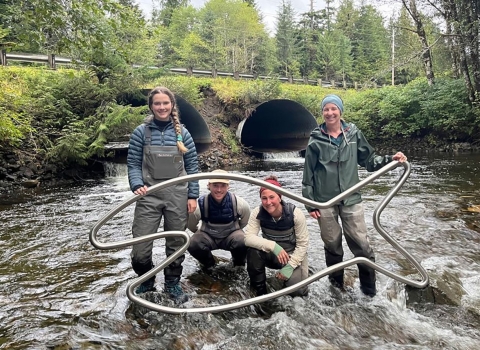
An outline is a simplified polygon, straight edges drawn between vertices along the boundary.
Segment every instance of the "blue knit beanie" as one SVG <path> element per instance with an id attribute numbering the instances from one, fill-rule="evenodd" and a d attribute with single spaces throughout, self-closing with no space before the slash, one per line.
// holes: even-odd
<path id="1" fill-rule="evenodd" d="M 326 104 L 331 103 L 335 104 L 337 106 L 341 113 L 342 115 L 344 110 L 343 103 L 342 99 L 338 96 L 334 94 L 328 94 L 322 101 L 321 106 L 322 112 Z"/>

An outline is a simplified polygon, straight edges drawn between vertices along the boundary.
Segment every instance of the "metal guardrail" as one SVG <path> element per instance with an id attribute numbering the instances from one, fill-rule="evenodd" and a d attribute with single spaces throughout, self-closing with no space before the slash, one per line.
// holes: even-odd
<path id="1" fill-rule="evenodd" d="M 277 79 L 284 82 L 297 83 L 316 85 L 324 87 L 329 87 L 344 88 L 349 87 L 358 88 L 362 87 L 362 84 L 356 83 L 333 81 L 334 80 L 326 81 L 319 79 L 314 79 L 286 77 L 274 77 L 262 75 L 256 75 L 244 73 L 235 73 L 212 70 L 208 70 L 181 68 L 168 68 L 169 72 L 181 74 L 201 76 L 218 77 L 230 77 L 238 79 Z M 0 50 L 0 65 L 6 66 L 8 61 L 12 61 L 38 63 L 44 63 L 48 64 L 50 68 L 55 69 L 57 64 L 65 65 L 78 64 L 82 64 L 82 62 L 71 58 L 57 56 L 54 54 L 43 55 L 45 54 L 15 53 L 8 53 L 4 50 Z M 132 68 L 140 68 L 145 66 L 134 64 L 133 63 Z M 161 67 L 153 66 L 146 66 L 150 69 L 161 69 Z"/>
<path id="2" fill-rule="evenodd" d="M 261 75 L 257 75 L 242 73 L 234 73 L 218 71 L 200 70 L 194 69 L 190 70 L 185 68 L 169 68 L 171 72 L 184 74 L 189 75 L 210 76 L 217 76 L 237 78 L 248 79 L 260 79 L 264 80 L 269 79 L 274 79 L 270 76 Z M 286 77 L 279 77 L 275 79 L 286 82 L 297 82 L 305 84 L 320 85 L 323 87 L 344 87 L 344 83 L 332 81 L 326 82 L 319 79 L 290 78 Z M 353 87 L 353 84 L 346 84 Z M 153 68 L 158 68 L 156 67 L 150 67 Z"/>
<path id="3" fill-rule="evenodd" d="M 103 243 L 98 240 L 97 235 L 101 227 L 114 216 L 126 207 L 138 200 L 142 196 L 136 195 L 128 199 L 110 211 L 96 223 L 90 232 L 89 238 L 92 245 L 97 248 L 103 250 L 127 247 L 139 243 L 167 237 L 182 237 L 186 242 L 173 254 L 147 273 L 135 279 L 127 285 L 126 292 L 128 298 L 133 302 L 154 311 L 172 314 L 199 313 L 214 313 L 228 311 L 262 302 L 288 294 L 322 278 L 334 272 L 359 263 L 365 264 L 393 279 L 417 288 L 425 288 L 429 282 L 428 274 L 419 262 L 385 231 L 380 222 L 380 215 L 383 210 L 403 185 L 411 172 L 411 166 L 408 162 L 402 163 L 393 161 L 346 191 L 327 202 L 321 203 L 313 201 L 261 180 L 238 174 L 201 173 L 184 176 L 166 181 L 148 188 L 147 195 L 176 184 L 194 180 L 216 178 L 236 180 L 264 187 L 286 196 L 309 206 L 321 209 L 327 208 L 337 203 L 389 171 L 399 166 L 404 166 L 404 172 L 396 184 L 380 203 L 374 212 L 373 217 L 374 225 L 380 235 L 404 256 L 409 262 L 413 264 L 422 277 L 422 281 L 416 281 L 397 274 L 363 257 L 359 257 L 348 260 L 322 270 L 294 285 L 268 294 L 224 305 L 196 308 L 176 308 L 159 305 L 141 298 L 134 293 L 135 288 L 145 281 L 154 276 L 185 252 L 189 245 L 190 237 L 185 231 L 178 231 L 159 232 L 147 236 L 110 243 Z"/>
<path id="4" fill-rule="evenodd" d="M 6 66 L 9 60 L 14 61 L 22 62 L 39 63 L 47 63 L 51 69 L 55 69 L 57 64 L 72 64 L 75 62 L 71 58 L 65 57 L 56 56 L 55 54 L 50 54 L 46 55 L 42 54 L 32 54 L 10 53 L 6 53 L 3 49 L 0 53 L 0 62 L 2 66 Z"/>
<path id="5" fill-rule="evenodd" d="M 55 55 L 42 55 L 38 54 L 32 55 L 17 54 L 13 53 L 7 53 L 6 58 L 13 61 L 32 62 L 49 63 L 50 60 L 54 59 L 55 63 L 60 64 L 72 64 L 73 62 L 71 58 L 57 56 Z"/>

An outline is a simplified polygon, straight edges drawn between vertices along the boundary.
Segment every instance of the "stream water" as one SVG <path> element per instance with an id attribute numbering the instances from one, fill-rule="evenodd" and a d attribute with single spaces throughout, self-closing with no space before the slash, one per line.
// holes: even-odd
<path id="1" fill-rule="evenodd" d="M 378 295 L 372 299 L 363 296 L 359 289 L 356 267 L 346 268 L 347 293 L 331 287 L 325 278 L 311 284 L 309 296 L 304 298 L 281 297 L 258 307 L 249 307 L 219 314 L 170 315 L 147 311 L 132 304 L 126 297 L 125 286 L 135 276 L 130 265 L 129 248 L 107 251 L 96 250 L 88 240 L 89 231 L 97 220 L 122 201 L 130 197 L 125 165 L 111 165 L 111 175 L 100 182 L 87 182 L 67 187 L 28 190 L 0 200 L 0 349 L 468 349 L 480 349 L 480 179 L 480 154 L 427 154 L 409 155 L 413 171 L 404 186 L 383 212 L 382 223 L 386 230 L 428 270 L 434 287 L 446 291 L 433 302 L 412 298 L 406 286 L 378 273 Z M 187 254 L 182 281 L 185 290 L 192 295 L 187 307 L 227 303 L 252 296 L 248 288 L 248 277 L 245 271 L 234 270 L 228 265 L 229 252 L 216 251 L 222 262 L 212 275 L 202 273 L 194 259 Z M 395 183 L 402 171 L 399 167 L 363 189 L 367 223 L 378 263 L 395 272 L 418 279 L 415 269 L 376 232 L 372 224 L 372 214 L 378 203 Z M 275 173 L 288 191 L 300 194 L 303 158 L 287 156 L 267 159 L 255 166 L 229 170 L 259 179 Z M 117 241 L 129 238 L 133 214 L 133 204 L 113 218 L 98 234 L 102 241 Z M 326 266 L 317 223 L 308 217 L 310 236 L 309 257 L 310 271 L 317 272 Z M 246 199 L 252 207 L 259 205 L 258 187 L 232 180 L 231 190 Z M 157 265 L 164 257 L 163 242 L 154 242 L 154 261 Z M 157 276 L 157 289 L 162 290 L 163 273 Z M 206 193 L 206 182 L 201 180 L 201 192 Z M 346 259 L 353 257 L 345 245 Z M 361 170 L 362 179 L 369 174 Z"/>

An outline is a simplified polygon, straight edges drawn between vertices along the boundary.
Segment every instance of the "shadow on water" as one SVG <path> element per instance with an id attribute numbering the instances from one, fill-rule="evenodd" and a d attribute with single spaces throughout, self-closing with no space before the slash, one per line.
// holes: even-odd
<path id="1" fill-rule="evenodd" d="M 378 295 L 371 300 L 359 291 L 357 268 L 346 268 L 346 291 L 339 291 L 323 279 L 309 285 L 309 296 L 304 298 L 284 296 L 268 302 L 219 314 L 193 314 L 171 315 L 152 312 L 131 303 L 124 294 L 127 284 L 135 277 L 130 265 L 130 248 L 99 252 L 88 242 L 88 232 L 99 218 L 131 195 L 123 169 L 103 181 L 60 188 L 29 190 L 0 203 L 0 349 L 296 349 L 480 349 L 480 270 L 479 213 L 467 209 L 480 204 L 480 154 L 455 155 L 451 154 L 431 155 L 412 154 L 409 158 L 413 167 L 411 177 L 382 214 L 382 224 L 396 240 L 419 260 L 429 273 L 432 283 L 429 288 L 418 292 L 378 273 Z M 209 274 L 202 272 L 196 262 L 187 253 L 182 283 L 191 298 L 186 307 L 226 304 L 251 297 L 246 270 L 231 269 L 229 252 L 215 251 L 222 263 Z M 398 179 L 399 173 L 396 169 L 365 188 L 363 193 L 369 236 L 379 264 L 397 273 L 415 278 L 416 271 L 372 227 L 372 214 L 379 202 Z M 303 159 L 298 157 L 267 159 L 255 166 L 228 170 L 257 178 L 275 173 L 286 189 L 300 195 Z M 115 217 L 98 233 L 101 241 L 120 241 L 130 236 L 133 209 L 132 205 Z M 317 223 L 308 218 L 310 241 L 308 254 L 311 273 L 326 267 Z M 257 186 L 231 181 L 231 189 L 247 200 L 252 208 L 260 204 Z M 162 292 L 163 274 L 159 274 L 156 281 L 157 293 L 147 293 L 143 297 L 151 301 L 171 306 Z M 158 264 L 164 257 L 164 242 L 154 242 L 154 263 Z M 276 289 L 273 271 L 269 271 L 269 286 Z M 352 258 L 348 248 L 344 245 L 345 259 Z M 202 194 L 206 191 L 206 181 L 200 181 Z M 362 170 L 361 178 L 368 175 Z"/>

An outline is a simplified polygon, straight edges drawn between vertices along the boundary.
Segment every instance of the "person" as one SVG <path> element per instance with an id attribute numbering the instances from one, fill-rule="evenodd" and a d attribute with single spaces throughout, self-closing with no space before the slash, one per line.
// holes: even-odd
<path id="1" fill-rule="evenodd" d="M 200 262 L 204 270 L 208 272 L 215 266 L 217 261 L 213 256 L 212 251 L 220 249 L 226 250 L 231 252 L 233 266 L 245 266 L 246 260 L 246 247 L 244 241 L 244 233 L 242 229 L 247 225 L 250 215 L 250 208 L 247 202 L 242 198 L 229 191 L 229 179 L 209 179 L 208 186 L 210 193 L 199 198 L 197 208 L 194 213 L 189 215 L 189 220 L 188 227 L 193 233 L 188 250 L 191 255 Z M 224 170 L 218 169 L 211 173 L 228 174 Z"/>
<path id="2" fill-rule="evenodd" d="M 306 150 L 302 184 L 302 194 L 305 198 L 319 202 L 326 202 L 350 188 L 359 182 L 358 165 L 364 167 L 370 172 L 377 170 L 394 159 L 403 162 L 408 159 L 402 152 L 398 152 L 393 156 L 378 156 L 359 129 L 352 123 L 347 123 L 342 118 L 344 108 L 342 99 L 338 95 L 331 94 L 322 99 L 321 106 L 324 122 L 312 131 Z M 310 216 L 318 221 L 324 246 L 327 267 L 342 262 L 344 253 L 342 246 L 342 230 L 349 248 L 355 257 L 365 257 L 374 262 L 375 258 L 374 253 L 369 243 L 364 215 L 364 210 L 360 193 L 356 192 L 331 207 L 324 209 L 318 209 L 306 206 Z M 363 264 L 358 264 L 360 287 L 363 293 L 372 297 L 376 295 L 376 277 L 374 269 Z M 334 286 L 344 289 L 344 270 L 339 270 L 329 275 L 329 280 Z M 341 217 L 342 227 L 338 221 L 338 217 Z"/>
<path id="3" fill-rule="evenodd" d="M 274 275 L 287 287 L 302 281 L 308 277 L 308 264 L 307 253 L 309 237 L 305 216 L 294 204 L 283 201 L 281 195 L 262 186 L 260 190 L 261 205 L 253 209 L 248 223 L 245 229 L 245 244 L 248 248 L 247 253 L 247 270 L 250 280 L 250 286 L 255 292 L 257 296 L 267 294 L 266 277 L 266 267 L 280 270 Z M 290 296 L 307 296 L 309 287 L 305 286 L 291 293 Z M 276 176 L 272 175 L 263 179 L 269 183 L 281 187 Z M 262 236 L 257 235 L 261 229 Z"/>
<path id="4" fill-rule="evenodd" d="M 175 98 L 172 92 L 166 87 L 156 87 L 148 94 L 148 104 L 151 114 L 131 134 L 127 158 L 128 176 L 130 187 L 134 194 L 143 196 L 136 203 L 132 229 L 133 237 L 140 237 L 157 232 L 163 216 L 165 231 L 182 231 L 186 229 L 188 216 L 187 212 L 193 212 L 196 208 L 199 191 L 198 181 L 191 181 L 177 184 L 146 195 L 149 187 L 169 179 L 198 172 L 198 165 L 197 154 L 194 142 L 188 130 L 180 124 L 179 115 Z M 164 269 L 165 281 L 165 293 L 178 304 L 189 300 L 179 283 L 182 272 L 182 266 L 185 256 L 182 255 Z M 131 256 L 133 270 L 140 276 L 153 268 L 152 255 L 153 241 L 135 244 L 132 249 Z M 167 257 L 173 254 L 184 242 L 182 238 L 170 237 L 166 239 L 165 247 Z M 155 290 L 155 276 L 140 285 L 136 290 L 137 294 Z"/>

